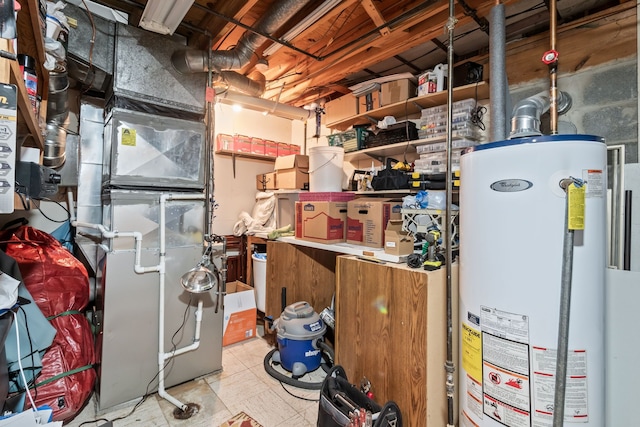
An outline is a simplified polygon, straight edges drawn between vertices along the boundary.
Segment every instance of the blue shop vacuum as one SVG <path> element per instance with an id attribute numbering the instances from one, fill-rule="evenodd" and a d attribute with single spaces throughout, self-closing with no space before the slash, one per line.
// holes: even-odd
<path id="1" fill-rule="evenodd" d="M 290 305 L 286 307 L 279 318 L 273 322 L 272 328 L 277 331 L 277 348 L 270 351 L 264 359 L 264 366 L 267 373 L 281 382 L 300 388 L 317 390 L 321 388 L 323 382 L 308 382 L 300 380 L 305 374 L 317 370 L 322 366 L 326 373 L 331 367 L 334 355 L 333 349 L 325 343 L 323 338 L 327 328 L 326 324 L 322 319 L 307 302 L 302 301 Z M 289 375 L 283 373 L 274 367 L 279 364 Z"/>

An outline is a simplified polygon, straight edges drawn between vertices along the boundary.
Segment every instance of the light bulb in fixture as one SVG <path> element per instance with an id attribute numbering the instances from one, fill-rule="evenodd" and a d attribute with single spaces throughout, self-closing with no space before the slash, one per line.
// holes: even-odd
<path id="1" fill-rule="evenodd" d="M 241 105 L 237 104 L 233 104 L 232 107 L 233 111 L 236 112 L 240 112 L 244 109 L 243 108 Z"/>

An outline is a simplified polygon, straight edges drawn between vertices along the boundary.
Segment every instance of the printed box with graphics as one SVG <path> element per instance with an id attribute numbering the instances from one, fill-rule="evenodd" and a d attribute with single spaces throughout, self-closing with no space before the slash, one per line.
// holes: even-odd
<path id="1" fill-rule="evenodd" d="M 347 213 L 347 202 L 307 201 L 309 202 L 296 202 L 296 225 L 295 227 L 296 237 L 300 239 L 329 244 L 343 242 L 345 241 L 345 228 Z"/>
<path id="2" fill-rule="evenodd" d="M 257 315 L 254 288 L 238 281 L 234 281 L 226 284 L 227 293 L 224 299 L 223 343 L 224 346 L 236 343 L 256 336 L 256 321 Z"/>
<path id="3" fill-rule="evenodd" d="M 384 233 L 389 220 L 394 220 L 401 219 L 401 213 L 402 201 L 378 198 L 359 198 L 348 202 L 347 213 L 347 226 L 346 239 L 347 243 L 377 248 L 383 248 L 384 242 Z"/>

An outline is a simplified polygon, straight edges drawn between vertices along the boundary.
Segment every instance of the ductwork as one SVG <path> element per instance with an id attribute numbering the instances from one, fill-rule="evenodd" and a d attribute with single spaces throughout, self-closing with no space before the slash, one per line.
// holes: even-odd
<path id="1" fill-rule="evenodd" d="M 512 125 L 510 139 L 517 138 L 542 135 L 540 128 L 540 116 L 550 109 L 550 101 L 548 91 L 544 91 L 518 102 L 514 107 L 511 121 Z M 571 108 L 572 100 L 569 94 L 565 92 L 558 91 L 558 114 L 564 114 Z"/>
<path id="2" fill-rule="evenodd" d="M 47 124 L 44 144 L 43 165 L 55 169 L 59 168 L 64 164 L 66 157 L 66 126 L 69 113 L 69 104 L 68 97 L 69 81 L 66 71 L 54 71 L 49 74 L 48 96 L 46 120 Z"/>
<path id="3" fill-rule="evenodd" d="M 211 70 L 218 73 L 227 70 L 234 70 L 241 69 L 250 62 L 256 51 L 268 38 L 254 32 L 246 31 L 235 47 L 229 50 L 220 50 L 211 52 Z M 307 4 L 309 0 L 282 0 L 273 5 L 269 12 L 258 21 L 255 28 L 257 32 L 264 34 L 272 34 L 290 19 Z M 209 52 L 205 50 L 189 50 L 181 49 L 173 53 L 171 61 L 177 71 L 184 74 L 205 72 L 209 72 Z"/>
<path id="4" fill-rule="evenodd" d="M 266 79 L 264 75 L 258 72 L 254 72 L 248 77 L 234 71 L 222 71 L 218 74 L 213 74 L 214 81 L 211 83 L 215 86 L 228 86 L 232 87 L 236 90 L 252 96 L 259 96 L 264 92 L 266 84 Z"/>
<path id="5" fill-rule="evenodd" d="M 238 104 L 249 109 L 273 114 L 280 117 L 292 120 L 299 120 L 303 121 L 307 120 L 313 116 L 314 112 L 301 108 L 275 102 L 267 99 L 240 94 L 236 92 L 227 91 L 219 96 L 218 100 L 226 104 Z"/>

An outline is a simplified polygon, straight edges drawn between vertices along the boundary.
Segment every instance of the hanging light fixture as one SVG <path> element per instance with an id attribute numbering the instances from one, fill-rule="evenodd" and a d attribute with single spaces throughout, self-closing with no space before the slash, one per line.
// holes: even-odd
<path id="1" fill-rule="evenodd" d="M 209 245 L 197 265 L 186 273 L 182 275 L 180 281 L 182 286 L 187 292 L 194 293 L 203 293 L 210 290 L 217 285 L 218 281 L 215 274 L 207 267 L 210 265 L 210 255 L 212 246 Z"/>
<path id="2" fill-rule="evenodd" d="M 193 4 L 195 0 L 176 0 L 172 1 L 164 0 L 148 0 L 142 15 L 139 26 L 147 30 L 161 34 L 169 35 L 173 34 L 176 29 L 187 13 Z"/>

